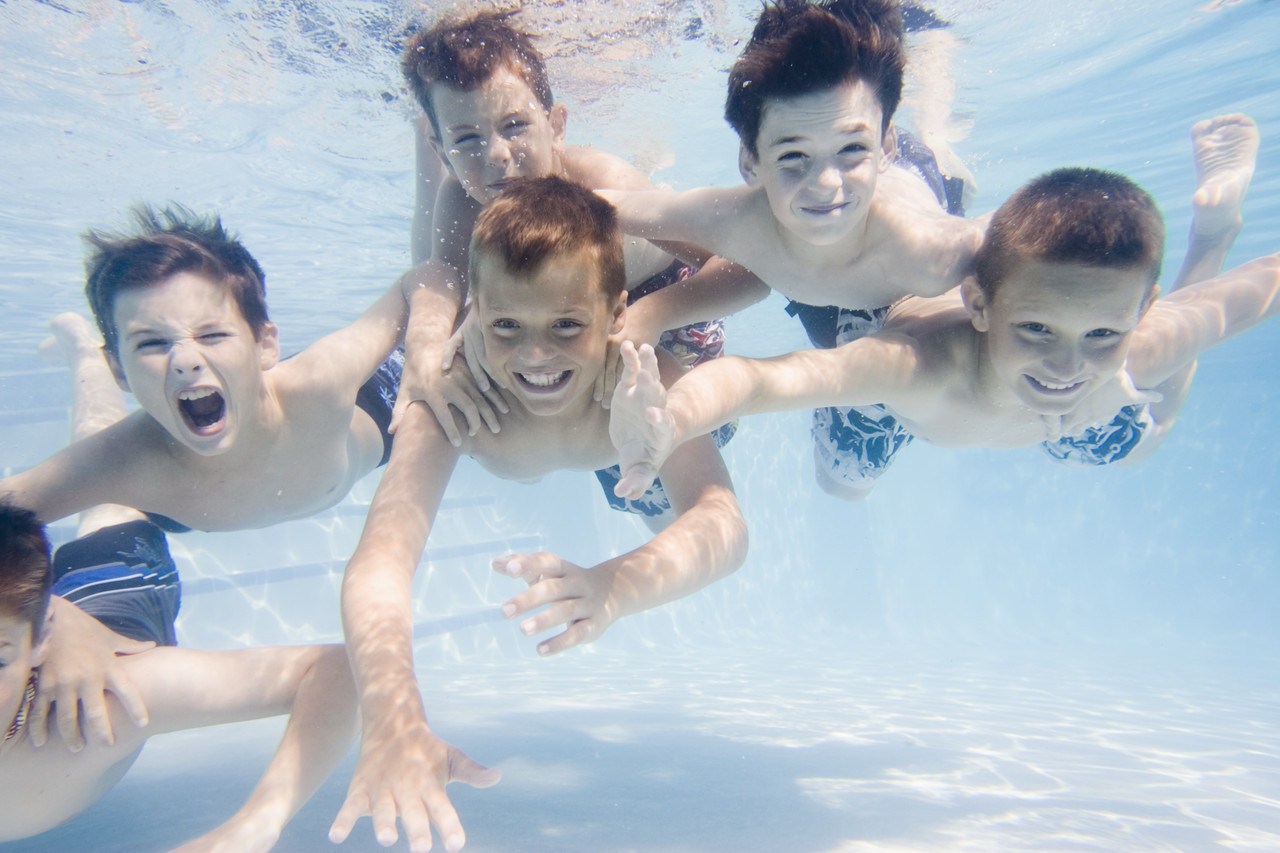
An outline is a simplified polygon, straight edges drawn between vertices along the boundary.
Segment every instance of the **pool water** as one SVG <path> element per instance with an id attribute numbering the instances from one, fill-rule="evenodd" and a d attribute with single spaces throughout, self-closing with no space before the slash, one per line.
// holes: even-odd
<path id="1" fill-rule="evenodd" d="M 487 568 L 493 554 L 547 548 L 588 566 L 643 541 L 641 525 L 604 507 L 593 477 L 558 473 L 535 487 L 497 481 L 471 464 L 459 467 L 416 583 L 417 663 L 434 729 L 505 776 L 492 790 L 449 789 L 475 851 L 1274 849 L 1280 847 L 1280 459 L 1274 450 L 1280 324 L 1271 323 L 1208 353 L 1178 426 L 1154 459 L 1133 468 L 1066 470 L 1033 451 L 944 450 L 915 442 L 864 505 L 840 504 L 813 487 L 806 412 L 749 419 L 725 452 L 752 533 L 751 554 L 738 574 L 684 601 L 616 623 L 594 646 L 544 661 L 496 610 L 515 585 Z M 351 318 L 408 264 L 413 106 L 399 83 L 395 43 L 423 11 L 410 2 L 0 2 L 0 468 L 25 468 L 59 447 L 65 435 L 68 375 L 35 355 L 50 316 L 83 306 L 80 231 L 124 226 L 129 202 L 173 200 L 220 213 L 265 265 L 272 312 L 291 351 Z M 1264 139 L 1231 266 L 1280 248 L 1280 4 L 1271 1 L 950 0 L 932 5 L 956 25 L 956 117 L 973 125 L 956 147 L 980 183 L 972 212 L 985 213 L 1025 180 L 1056 165 L 1093 165 L 1125 171 L 1155 194 L 1168 221 L 1168 274 L 1180 265 L 1193 186 L 1188 127 L 1211 115 L 1242 111 L 1256 118 Z M 630 4 L 526 3 L 525 17 L 545 32 L 553 85 L 570 107 L 569 139 L 628 156 L 674 187 L 737 183 L 736 143 L 719 116 L 726 70 L 747 34 L 756 3 L 670 0 Z M 173 537 L 185 585 L 179 638 L 189 646 L 339 641 L 338 585 L 377 479 L 372 477 L 331 513 L 265 531 Z M 266 762 L 282 724 L 273 721 L 155 738 L 117 789 L 67 826 L 3 850 L 163 851 L 230 815 Z M 774 297 L 729 321 L 730 351 L 758 355 L 803 346 L 803 334 Z M 354 762 L 351 756 L 284 834 L 280 851 L 321 850 Z M 365 821 L 345 848 L 379 850 Z"/>

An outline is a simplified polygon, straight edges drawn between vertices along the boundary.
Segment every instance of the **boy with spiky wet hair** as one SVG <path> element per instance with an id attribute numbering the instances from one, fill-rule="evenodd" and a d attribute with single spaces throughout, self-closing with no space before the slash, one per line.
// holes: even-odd
<path id="1" fill-rule="evenodd" d="M 412 37 L 403 54 L 402 71 L 428 119 L 429 143 L 448 172 L 434 197 L 430 247 L 417 250 L 416 257 L 429 257 L 427 286 L 411 297 L 411 323 L 406 335 L 406 374 L 398 413 L 416 398 L 427 402 L 456 447 L 463 439 L 451 408 L 462 415 L 466 431 L 474 434 L 483 424 L 496 433 L 505 404 L 500 394 L 490 392 L 490 380 L 503 381 L 488 372 L 477 333 L 469 324 L 465 352 L 473 379 L 447 371 L 457 345 L 448 343 L 468 293 L 468 244 L 477 218 L 486 205 L 515 180 L 555 175 L 591 188 L 650 189 L 653 185 L 635 168 L 614 155 L 566 143 L 567 108 L 553 99 L 544 62 L 530 35 L 517 27 L 513 12 L 484 12 L 460 19 L 445 19 Z M 633 301 L 677 283 L 722 295 L 731 304 L 753 276 L 716 258 L 694 271 L 707 254 L 689 247 L 663 244 L 682 256 L 681 261 L 647 240 L 631 239 L 624 241 L 627 287 Z M 723 346 L 723 326 L 711 316 L 692 326 L 676 322 L 650 336 L 688 365 L 719 355 Z M 608 370 L 594 394 L 604 401 Z"/>
<path id="2" fill-rule="evenodd" d="M 277 328 L 268 318 L 262 270 L 249 253 L 219 223 L 176 210 L 138 212 L 139 232 L 119 237 L 91 231 L 86 292 L 106 345 L 98 346 L 86 322 L 72 314 L 59 317 L 52 326 L 79 386 L 109 384 L 102 370 L 104 359 L 119 387 L 134 394 L 142 409 L 126 415 L 122 401 L 104 402 L 120 420 L 93 432 L 31 469 L 0 481 L 0 488 L 48 522 L 99 504 L 118 503 L 167 517 L 165 526 L 215 531 L 261 527 L 315 513 L 340 501 L 354 483 L 390 456 L 389 423 L 399 359 L 388 360 L 397 343 L 407 314 L 403 289 L 413 273 L 394 285 L 354 322 L 281 362 Z"/>
<path id="3" fill-rule="evenodd" d="M 976 276 L 942 297 L 905 299 L 894 306 L 880 331 L 832 350 L 800 352 L 764 361 L 730 358 L 694 370 L 666 393 L 654 380 L 648 350 L 623 349 L 629 367 L 614 401 L 612 428 L 625 471 L 618 493 L 627 495 L 643 488 L 671 448 L 731 416 L 816 405 L 877 405 L 911 435 L 945 446 L 1015 447 L 1042 442 L 1056 456 L 1060 436 L 1074 436 L 1112 420 L 1123 407 L 1138 407 L 1160 395 L 1149 393 L 1183 372 L 1204 350 L 1272 316 L 1280 305 L 1280 256 L 1269 256 L 1156 300 L 1164 228 L 1154 202 L 1146 192 L 1119 174 L 1089 169 L 1061 169 L 1031 181 L 996 211 L 976 263 Z"/>
<path id="4" fill-rule="evenodd" d="M 90 745 L 74 751 L 61 745 L 34 746 L 30 712 L 49 648 L 76 607 L 51 596 L 54 590 L 72 593 L 98 584 L 93 572 L 66 572 L 51 565 L 49 543 L 36 514 L 0 500 L 0 719 L 5 730 L 0 751 L 0 841 L 34 836 L 67 821 L 102 797 L 131 766 L 149 737 L 171 731 L 292 713 L 281 744 L 252 795 L 232 817 L 194 842 L 202 849 L 269 850 L 288 821 L 319 786 L 346 751 L 355 725 L 355 695 L 342 646 L 283 647 L 212 651 L 156 647 L 121 660 L 150 714 L 142 727 L 118 725 L 120 735 L 111 743 Z M 154 605 L 146 590 L 136 588 L 83 598 L 84 605 L 115 621 L 153 624 Z M 100 530 L 82 528 L 80 543 L 91 543 L 104 530 L 113 542 L 120 527 L 143 521 L 114 512 L 116 524 Z M 108 710 L 119 725 L 127 711 L 114 702 Z M 171 621 L 152 633 L 156 641 L 173 632 Z"/>
<path id="5" fill-rule="evenodd" d="M 432 824 L 450 851 L 464 844 L 463 828 L 443 788 L 451 779 L 489 785 L 497 778 L 436 737 L 428 727 L 412 661 L 411 582 L 458 455 L 465 452 L 498 477 L 529 482 L 558 469 L 593 471 L 618 461 L 608 434 L 608 414 L 594 398 L 594 387 L 609 358 L 609 338 L 622 327 L 627 309 L 622 243 L 611 206 L 589 190 L 553 176 L 516 182 L 483 209 L 473 228 L 469 253 L 473 308 L 487 357 L 508 407 L 500 433 L 479 430 L 456 448 L 424 405 L 408 407 L 389 464 L 372 503 L 361 540 L 345 571 L 342 596 L 347 643 L 362 701 L 363 734 L 360 759 L 332 837 L 341 842 L 361 815 L 370 813 L 380 842 L 394 842 L 398 814 L 413 851 L 430 848 Z M 494 569 L 529 585 L 501 607 L 527 636 L 558 629 L 558 634 L 538 642 L 538 654 L 552 654 L 596 639 L 617 619 L 689 594 L 736 569 L 745 558 L 746 532 L 728 474 L 712 440 L 706 436 L 675 451 L 656 488 L 636 497 L 663 525 L 648 543 L 584 569 L 551 553 L 511 555 L 494 560 Z M 658 353 L 664 380 L 672 382 L 681 369 L 668 353 Z"/>

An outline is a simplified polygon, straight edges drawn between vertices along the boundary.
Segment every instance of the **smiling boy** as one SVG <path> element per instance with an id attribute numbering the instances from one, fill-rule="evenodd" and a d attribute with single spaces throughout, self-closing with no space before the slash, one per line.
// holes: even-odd
<path id="1" fill-rule="evenodd" d="M 362 814 L 371 814 L 378 839 L 386 845 L 395 840 L 397 812 L 414 851 L 428 849 L 433 824 L 450 851 L 463 846 L 463 830 L 443 788 L 450 778 L 491 785 L 495 777 L 434 736 L 428 727 L 412 661 L 411 582 L 459 453 L 466 453 L 499 477 L 527 481 L 561 469 L 592 471 L 618 461 L 608 436 L 608 414 L 592 396 L 606 361 L 609 337 L 621 327 L 627 310 L 622 245 L 612 208 L 588 190 L 551 176 L 512 184 L 476 219 L 469 254 L 477 320 L 509 410 L 499 434 L 481 430 L 455 447 L 425 405 L 406 410 L 390 462 L 375 495 L 359 545 L 345 572 L 342 595 L 346 639 L 362 701 L 363 735 L 361 753 L 346 802 L 330 837 L 341 842 Z M 650 494 L 650 503 L 668 505 L 664 529 L 642 546 L 586 569 L 547 552 L 495 559 L 494 569 L 527 582 L 528 588 L 502 606 L 529 636 L 562 626 L 560 633 L 537 644 L 543 655 L 595 640 L 616 619 L 688 594 L 735 570 L 745 558 L 746 531 L 728 475 L 712 440 L 704 437 L 677 450 L 662 471 L 662 497 Z M 681 369 L 663 352 L 662 373 L 669 382 Z"/>
<path id="2" fill-rule="evenodd" d="M 312 514 L 340 502 L 354 483 L 387 458 L 390 448 L 389 424 L 399 361 L 392 356 L 408 312 L 400 281 L 352 324 L 323 338 L 287 360 L 281 360 L 277 328 L 268 320 L 262 270 L 252 256 L 215 221 L 201 221 L 181 211 L 139 213 L 140 233 L 117 238 L 92 232 L 86 292 L 105 343 L 100 349 L 86 324 L 62 317 L 56 325 L 77 377 L 106 359 L 120 387 L 133 393 L 141 408 L 26 471 L 0 481 L 0 491 L 49 522 L 100 504 L 123 504 L 148 512 L 168 529 L 231 530 L 262 527 Z"/>
<path id="3" fill-rule="evenodd" d="M 642 490 L 673 445 L 735 415 L 819 405 L 881 405 L 910 434 L 943 446 L 1013 447 L 1053 441 L 1110 421 L 1123 407 L 1138 405 L 1159 396 L 1148 392 L 1180 373 L 1206 349 L 1272 315 L 1280 287 L 1280 256 L 1269 256 L 1156 300 L 1164 227 L 1152 198 L 1122 175 L 1090 169 L 1060 169 L 1030 182 L 996 211 L 976 262 L 976 276 L 944 297 L 905 299 L 892 309 L 881 331 L 831 350 L 800 352 L 764 361 L 730 358 L 693 370 L 666 394 L 654 380 L 648 354 L 625 348 L 628 368 L 614 400 L 612 427 L 625 474 L 617 490 L 622 496 Z"/>
<path id="4" fill-rule="evenodd" d="M 468 431 L 474 434 L 483 422 L 496 433 L 505 403 L 499 394 L 487 394 L 490 378 L 474 337 L 467 353 L 476 384 L 440 372 L 453 357 L 446 345 L 467 296 L 468 266 L 467 249 L 476 218 L 488 203 L 515 180 L 555 175 L 590 188 L 647 189 L 653 186 L 637 169 L 614 155 L 566 142 L 567 108 L 554 100 L 544 62 L 531 37 L 512 23 L 513 13 L 482 12 L 463 19 L 446 19 L 412 37 L 404 52 L 401 70 L 427 118 L 431 143 L 447 171 L 435 196 L 426 286 L 411 294 L 411 320 L 406 335 L 406 372 L 397 415 L 414 399 L 426 401 L 455 445 L 462 441 L 450 405 L 463 415 Z M 625 276 L 632 301 L 689 277 L 733 306 L 747 304 L 734 296 L 756 280 L 740 268 L 714 258 L 695 273 L 695 265 L 707 259 L 705 253 L 684 245 L 663 244 L 681 254 L 681 261 L 649 241 L 634 238 L 624 241 Z M 724 331 L 719 321 L 709 317 L 689 328 L 678 328 L 662 337 L 662 345 L 688 365 L 720 354 Z M 594 396 L 605 397 L 603 376 Z"/>

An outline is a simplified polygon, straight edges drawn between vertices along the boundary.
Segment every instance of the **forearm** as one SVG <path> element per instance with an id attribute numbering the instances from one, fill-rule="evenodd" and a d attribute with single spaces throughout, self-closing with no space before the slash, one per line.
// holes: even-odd
<path id="1" fill-rule="evenodd" d="M 747 550 L 748 534 L 736 498 L 731 489 L 722 485 L 711 485 L 703 488 L 695 504 L 646 544 L 611 561 L 615 573 L 608 603 L 614 611 L 614 619 L 640 612 L 684 597 L 736 571 L 743 563 Z"/>
<path id="2" fill-rule="evenodd" d="M 721 258 L 714 257 L 693 276 L 670 285 L 640 300 L 629 309 L 629 322 L 632 314 L 638 315 L 636 326 L 644 331 L 644 337 L 637 342 L 655 343 L 661 332 L 696 323 L 714 320 L 733 314 L 764 299 L 771 291 L 759 278 L 744 268 Z"/>
<path id="3" fill-rule="evenodd" d="M 343 646 L 315 647 L 315 658 L 299 682 L 289 721 L 279 747 L 255 789 L 233 819 L 253 822 L 278 833 L 327 778 L 345 754 L 355 733 L 356 715 L 356 695 L 351 673 Z"/>
<path id="4" fill-rule="evenodd" d="M 455 267 L 442 261 L 433 260 L 419 265 L 401 278 L 401 286 L 409 311 L 404 339 L 407 357 L 413 358 L 415 353 L 427 351 L 444 343 L 453 333 L 458 316 L 465 302 L 467 292 L 464 279 Z"/>

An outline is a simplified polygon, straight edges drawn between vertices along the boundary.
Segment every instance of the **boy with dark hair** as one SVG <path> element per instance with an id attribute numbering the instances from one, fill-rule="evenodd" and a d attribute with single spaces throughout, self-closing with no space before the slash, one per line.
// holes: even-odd
<path id="1" fill-rule="evenodd" d="M 434 196 L 430 250 L 418 248 L 415 259 L 428 256 L 426 286 L 411 296 L 411 320 L 406 335 L 406 377 L 396 416 L 417 398 L 427 403 L 456 447 L 463 439 L 449 406 L 459 411 L 472 435 L 483 424 L 496 433 L 505 403 L 500 394 L 490 393 L 490 378 L 502 383 L 486 369 L 477 331 L 467 323 L 467 358 L 474 381 L 446 373 L 458 344 L 449 342 L 468 293 L 467 250 L 473 226 L 482 209 L 514 180 L 554 175 L 594 189 L 646 190 L 653 186 L 633 165 L 599 150 L 566 144 L 567 107 L 554 101 L 544 63 L 530 36 L 515 25 L 512 12 L 482 12 L 463 19 L 446 19 L 412 37 L 403 54 L 402 71 L 428 119 L 429 141 L 448 172 Z M 732 304 L 751 276 L 735 266 L 714 258 L 695 273 L 695 265 L 707 259 L 706 253 L 685 245 L 665 244 L 662 249 L 647 240 L 631 239 L 624 241 L 627 286 L 633 301 L 685 279 L 719 293 Z M 661 344 L 687 365 L 717 356 L 723 348 L 723 327 L 719 321 L 707 316 L 698 324 L 673 323 Z M 604 400 L 606 375 L 602 374 L 595 397 Z M 679 253 L 679 261 L 663 249 Z M 415 235 L 419 247 L 427 241 Z"/>
<path id="2" fill-rule="evenodd" d="M 144 727 L 119 726 L 121 734 L 112 744 L 93 744 L 76 751 L 53 745 L 36 748 L 31 738 L 29 713 L 48 649 L 75 605 L 50 606 L 53 591 L 73 592 L 96 584 L 92 572 L 56 572 L 50 562 L 48 541 L 36 515 L 0 499 L 0 717 L 5 728 L 0 753 L 0 841 L 37 835 L 73 817 L 105 795 L 128 770 L 149 737 L 166 732 L 290 713 L 290 720 L 278 749 L 249 799 L 229 820 L 192 843 L 193 849 L 267 850 L 274 844 L 282 828 L 320 785 L 345 752 L 355 728 L 355 694 L 342 646 L 281 647 L 217 651 L 157 648 L 121 659 L 150 714 Z M 172 634 L 172 623 L 155 624 L 152 598 L 144 588 L 103 590 L 100 586 L 82 599 L 84 607 L 137 626 L 152 626 L 138 634 L 160 641 Z M 112 520 L 109 549 L 128 525 L 154 528 L 131 513 L 112 510 L 98 520 Z M 82 529 L 82 543 L 92 543 L 103 531 Z M 127 712 L 113 703 L 109 712 L 121 722 Z M 155 529 L 155 546 L 164 550 L 164 535 Z M 176 613 L 176 576 L 172 586 L 175 604 L 169 619 Z"/>
<path id="3" fill-rule="evenodd" d="M 768 360 L 728 358 L 691 372 L 666 394 L 655 380 L 648 351 L 624 347 L 628 370 L 614 402 L 612 428 L 625 472 L 617 491 L 624 496 L 642 489 L 672 446 L 734 415 L 817 405 L 879 406 L 911 434 L 944 446 L 1015 447 L 1046 441 L 1052 454 L 1058 439 L 1109 421 L 1125 406 L 1138 406 L 1160 396 L 1149 392 L 1184 371 L 1203 351 L 1273 315 L 1280 292 L 1280 256 L 1268 256 L 1207 281 L 1190 285 L 1156 302 L 1164 228 L 1152 197 L 1122 175 L 1090 169 L 1061 169 L 1031 181 L 996 211 L 976 263 L 977 276 L 943 297 L 904 299 L 892 308 L 882 330 L 832 350 L 800 352 Z"/>
<path id="4" fill-rule="evenodd" d="M 456 448 L 424 405 L 410 406 L 404 414 L 391 460 L 374 497 L 360 542 L 345 571 L 342 596 L 347 643 L 362 702 L 363 735 L 360 760 L 331 838 L 342 841 L 361 814 L 371 814 L 378 839 L 386 845 L 395 840 L 397 813 L 413 850 L 428 849 L 433 824 L 450 851 L 463 846 L 463 830 L 443 788 L 450 778 L 490 785 L 497 777 L 434 736 L 428 727 L 412 660 L 411 582 L 457 457 L 465 452 L 499 477 L 529 482 L 557 469 L 594 470 L 618 461 L 608 436 L 608 415 L 592 393 L 608 356 L 610 335 L 621 329 L 627 309 L 622 245 L 611 206 L 586 189 L 553 176 L 515 182 L 485 208 L 474 225 L 469 252 L 474 316 L 509 410 L 499 434 L 481 430 Z M 538 643 L 538 654 L 552 654 L 595 639 L 620 617 L 682 597 L 735 570 L 745 558 L 746 532 L 729 477 L 710 437 L 681 447 L 662 471 L 662 484 L 643 499 L 662 509 L 665 527 L 644 545 L 586 569 L 550 553 L 512 555 L 495 559 L 493 569 L 528 583 L 528 589 L 502 605 L 508 619 L 526 615 L 519 627 L 527 636 L 562 627 L 561 633 Z M 668 354 L 656 356 L 665 381 L 672 381 L 681 369 Z"/>
<path id="5" fill-rule="evenodd" d="M 213 531 L 261 527 L 315 513 L 340 501 L 353 484 L 390 456 L 389 423 L 400 359 L 392 357 L 407 314 L 403 289 L 414 280 L 410 271 L 354 322 L 281 362 L 277 328 L 268 319 L 261 267 L 215 220 L 202 220 L 176 208 L 165 212 L 138 211 L 139 233 L 118 237 L 92 232 L 86 292 L 106 344 L 99 348 L 84 320 L 65 314 L 52 325 L 79 386 L 87 375 L 100 376 L 103 355 L 120 388 L 132 392 L 142 408 L 88 435 L 31 469 L 0 481 L 1 490 L 48 522 L 106 502 L 124 504 L 165 519 L 165 526 Z"/>

